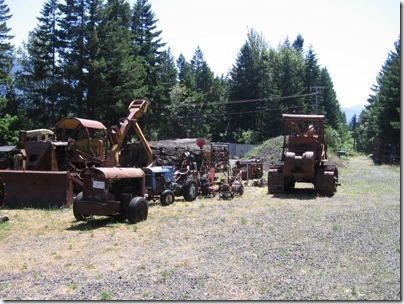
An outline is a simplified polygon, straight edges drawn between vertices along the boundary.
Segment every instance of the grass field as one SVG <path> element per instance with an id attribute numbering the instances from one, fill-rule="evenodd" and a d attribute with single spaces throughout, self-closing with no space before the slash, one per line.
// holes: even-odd
<path id="1" fill-rule="evenodd" d="M 6 300 L 266 300 L 401 300 L 400 269 L 401 242 L 400 237 L 400 166 L 374 166 L 368 158 L 362 156 L 342 160 L 339 169 L 341 185 L 334 197 L 317 197 L 311 184 L 298 184 L 293 192 L 276 196 L 267 194 L 267 188 L 245 187 L 245 195 L 229 200 L 199 198 L 194 202 L 179 200 L 167 207 L 156 205 L 149 207 L 149 220 L 132 225 L 99 216 L 87 222 L 76 222 L 71 209 L 55 210 L 0 210 L 11 219 L 0 225 L 0 240 L 2 277 L 0 281 L 0 298 Z"/>

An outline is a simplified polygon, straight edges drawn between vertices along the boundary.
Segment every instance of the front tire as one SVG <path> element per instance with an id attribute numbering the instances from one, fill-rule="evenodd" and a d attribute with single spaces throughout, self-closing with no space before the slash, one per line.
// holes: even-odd
<path id="1" fill-rule="evenodd" d="M 162 206 L 167 206 L 171 204 L 175 201 L 175 197 L 174 193 L 170 190 L 166 190 L 162 192 L 160 196 L 160 201 Z"/>
<path id="2" fill-rule="evenodd" d="M 147 220 L 148 212 L 148 205 L 147 200 L 143 197 L 134 197 L 130 202 L 128 208 L 126 218 L 127 216 L 128 221 L 130 224 L 134 224 L 141 221 Z"/>
<path id="3" fill-rule="evenodd" d="M 88 220 L 91 216 L 92 215 L 87 215 L 81 214 L 76 212 L 77 205 L 80 201 L 82 199 L 83 193 L 84 192 L 79 192 L 81 193 L 78 193 L 74 200 L 73 205 L 73 214 L 76 220 L 79 221 L 84 221 Z"/>

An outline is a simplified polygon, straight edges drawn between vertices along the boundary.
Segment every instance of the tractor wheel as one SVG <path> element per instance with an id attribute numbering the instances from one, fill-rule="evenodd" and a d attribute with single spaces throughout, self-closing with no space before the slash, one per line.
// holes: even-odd
<path id="1" fill-rule="evenodd" d="M 245 187 L 241 186 L 238 191 L 238 193 L 241 197 L 244 193 L 244 188 Z"/>
<path id="2" fill-rule="evenodd" d="M 186 201 L 193 201 L 196 199 L 198 191 L 198 189 L 196 181 L 192 180 L 188 181 L 187 181 L 183 187 L 183 196 Z"/>
<path id="3" fill-rule="evenodd" d="M 142 221 L 146 220 L 148 215 L 148 205 L 147 200 L 143 197 L 134 197 L 130 202 L 128 208 L 126 216 L 126 217 L 131 225 L 132 224 Z"/>
<path id="4" fill-rule="evenodd" d="M 83 193 L 81 192 L 79 193 L 78 193 L 74 200 L 73 205 L 73 214 L 76 220 L 79 221 L 84 221 L 88 220 L 91 216 L 92 215 L 87 215 L 81 214 L 76 212 L 77 205 L 80 200 L 82 199 Z"/>
<path id="5" fill-rule="evenodd" d="M 171 204 L 175 201 L 175 197 L 174 193 L 170 190 L 166 190 L 162 192 L 160 196 L 160 201 L 162 206 L 167 206 Z"/>

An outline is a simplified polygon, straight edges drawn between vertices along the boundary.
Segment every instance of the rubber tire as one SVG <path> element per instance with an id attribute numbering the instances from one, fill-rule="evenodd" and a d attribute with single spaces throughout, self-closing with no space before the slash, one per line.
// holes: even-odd
<path id="1" fill-rule="evenodd" d="M 88 220 L 91 216 L 92 215 L 87 215 L 76 213 L 75 211 L 77 203 L 82 199 L 83 193 L 84 192 L 81 192 L 76 195 L 76 196 L 73 203 L 73 214 L 76 220 L 79 221 L 84 221 Z"/>
<path id="2" fill-rule="evenodd" d="M 173 203 L 174 203 L 175 199 L 175 195 L 174 194 L 171 190 L 166 190 L 162 192 L 160 196 L 160 202 L 162 206 L 167 206 Z"/>
<path id="3" fill-rule="evenodd" d="M 187 181 L 183 187 L 183 196 L 186 201 L 193 201 L 196 199 L 198 192 L 198 187 L 196 181 L 192 180 L 188 181 Z"/>
<path id="4" fill-rule="evenodd" d="M 239 189 L 238 193 L 241 197 L 244 193 L 244 188 L 242 185 Z"/>
<path id="5" fill-rule="evenodd" d="M 134 224 L 141 221 L 147 220 L 148 212 L 148 205 L 147 200 L 143 197 L 134 197 L 130 202 L 128 206 L 128 208 L 126 216 L 127 219 L 130 224 Z"/>

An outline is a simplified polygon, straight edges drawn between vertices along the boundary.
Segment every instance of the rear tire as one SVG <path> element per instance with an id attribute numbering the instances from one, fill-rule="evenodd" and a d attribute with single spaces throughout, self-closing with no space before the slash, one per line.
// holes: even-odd
<path id="1" fill-rule="evenodd" d="M 166 190 L 162 192 L 160 196 L 160 201 L 162 206 L 167 206 L 171 204 L 175 201 L 175 197 L 174 193 L 170 190 Z"/>
<path id="2" fill-rule="evenodd" d="M 84 221 L 88 220 L 91 216 L 92 215 L 87 215 L 81 214 L 76 212 L 77 205 L 80 201 L 82 199 L 83 193 L 81 192 L 79 193 L 78 193 L 74 200 L 73 205 L 73 214 L 76 220 L 79 221 Z"/>
<path id="3" fill-rule="evenodd" d="M 132 224 L 142 221 L 147 220 L 148 212 L 148 205 L 147 200 L 143 197 L 134 197 L 130 202 L 128 208 L 126 217 L 127 217 L 129 223 Z"/>
<path id="4" fill-rule="evenodd" d="M 183 187 L 183 196 L 186 201 L 193 201 L 196 199 L 198 191 L 198 189 L 196 181 L 192 180 L 188 181 L 187 181 Z"/>

